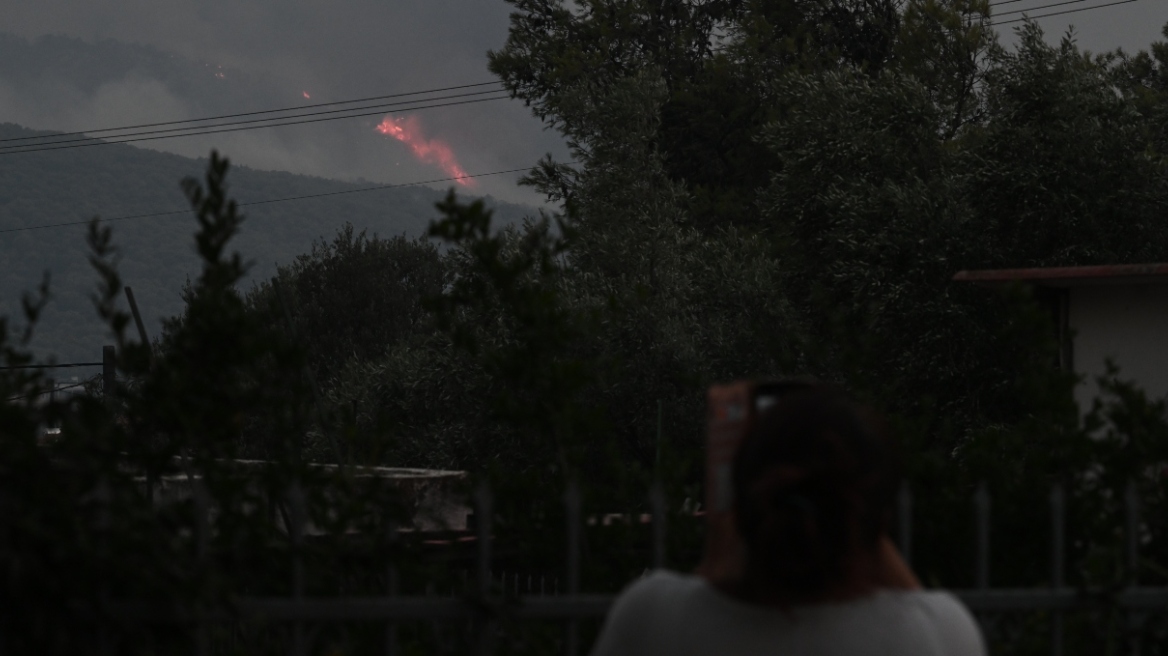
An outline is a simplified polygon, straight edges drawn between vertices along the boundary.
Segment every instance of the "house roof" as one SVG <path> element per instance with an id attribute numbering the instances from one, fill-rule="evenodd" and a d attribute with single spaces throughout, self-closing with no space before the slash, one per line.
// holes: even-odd
<path id="1" fill-rule="evenodd" d="M 1168 284 L 1168 263 L 1153 263 L 1149 264 L 1107 265 L 1070 267 L 972 270 L 960 271 L 953 276 L 953 281 L 997 285 L 1015 282 L 1029 283 L 1041 286 L 1065 288 L 1087 285 L 1114 284 Z"/>

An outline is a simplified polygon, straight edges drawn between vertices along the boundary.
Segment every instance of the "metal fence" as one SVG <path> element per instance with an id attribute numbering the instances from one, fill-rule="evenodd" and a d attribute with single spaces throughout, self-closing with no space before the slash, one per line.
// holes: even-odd
<path id="1" fill-rule="evenodd" d="M 582 516 L 580 488 L 569 485 L 564 497 L 566 522 L 564 580 L 536 579 L 492 571 L 492 494 L 488 487 L 480 485 L 475 494 L 475 572 L 468 579 L 468 594 L 448 597 L 398 594 L 398 575 L 392 563 L 387 565 L 384 596 L 310 598 L 304 594 L 304 568 L 296 549 L 304 540 L 304 512 L 292 494 L 291 535 L 293 554 L 290 597 L 238 597 L 226 607 L 196 611 L 141 601 L 110 601 L 107 609 L 111 617 L 132 625 L 184 625 L 191 633 L 196 655 L 209 656 L 211 649 L 207 631 L 218 623 L 253 622 L 288 627 L 288 653 L 299 656 L 311 653 L 314 625 L 374 622 L 384 628 L 382 654 L 399 654 L 398 627 L 406 623 L 442 622 L 468 626 L 478 655 L 495 651 L 500 622 L 551 621 L 563 623 L 562 652 L 570 656 L 579 655 L 585 646 L 581 641 L 581 622 L 602 620 L 615 600 L 615 595 L 580 593 Z M 990 588 L 990 536 L 991 498 L 984 484 L 975 493 L 975 588 L 952 590 L 985 625 L 994 617 L 1010 613 L 1043 612 L 1050 614 L 1050 653 L 1059 656 L 1064 652 L 1063 614 L 1099 608 L 1104 601 L 1125 614 L 1131 627 L 1150 614 L 1168 612 L 1168 587 L 1141 587 L 1138 582 L 1140 509 L 1135 487 L 1129 485 L 1124 499 L 1127 567 L 1131 573 L 1127 588 L 1101 593 L 1066 586 L 1066 505 L 1064 491 L 1056 485 L 1050 493 L 1050 586 L 1042 588 Z M 661 488 L 655 486 L 650 493 L 651 514 L 635 519 L 651 523 L 653 569 L 664 566 L 666 555 L 666 504 Z M 912 560 L 913 498 L 907 485 L 899 494 L 897 538 L 905 559 Z M 206 517 L 198 525 L 209 531 Z M 1132 643 L 1129 650 L 1136 654 L 1139 645 Z M 207 537 L 196 538 L 205 545 Z"/>

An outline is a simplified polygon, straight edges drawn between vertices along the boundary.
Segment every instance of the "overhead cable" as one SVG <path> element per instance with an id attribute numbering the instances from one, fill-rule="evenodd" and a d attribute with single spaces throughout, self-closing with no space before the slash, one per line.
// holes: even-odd
<path id="1" fill-rule="evenodd" d="M 1024 16 L 1019 18 L 1003 21 L 992 22 L 989 26 L 995 26 L 1011 24 L 1025 21 L 1039 19 L 1056 16 L 1072 14 L 1091 10 L 1104 8 L 1136 2 L 1139 0 L 1119 0 L 1117 1 L 1094 6 L 1054 12 L 1036 16 Z"/>
<path id="2" fill-rule="evenodd" d="M 146 130 L 115 135 L 105 138 L 86 137 L 41 143 L 0 146 L 0 152 L 13 149 L 26 149 L 53 146 L 66 143 L 120 140 L 129 137 L 158 134 L 177 133 L 192 131 L 203 131 L 217 128 L 280 121 L 374 109 L 384 109 L 427 102 L 453 100 L 496 93 L 500 90 L 488 90 L 413 100 L 321 111 L 296 114 L 286 116 L 252 119 L 207 125 L 170 128 L 157 130 Z M 46 138 L 54 138 L 63 135 L 47 135 Z M 181 133 L 174 136 L 183 136 Z"/>
<path id="3" fill-rule="evenodd" d="M 276 113 L 299 111 L 309 109 L 366 102 L 434 93 L 500 84 L 494 81 L 446 87 L 355 99 L 303 105 L 292 107 L 247 112 L 189 119 L 124 126 L 83 130 L 79 131 L 0 139 L 0 143 L 53 138 L 158 127 L 227 119 Z"/>
<path id="4" fill-rule="evenodd" d="M 392 113 L 462 105 L 509 99 L 509 94 L 496 97 L 480 98 L 398 108 L 388 105 L 384 105 L 376 111 L 347 114 L 342 116 L 328 116 L 320 117 L 320 114 L 330 114 L 334 112 L 322 112 L 302 115 L 304 117 L 280 117 L 262 120 L 271 122 L 260 125 L 248 125 L 227 124 L 213 125 L 180 134 L 164 134 L 160 135 L 147 132 L 139 133 L 153 136 L 124 135 L 132 138 L 113 137 L 105 139 L 81 139 L 82 143 L 67 143 L 29 144 L 0 148 L 0 156 L 27 153 L 88 147 L 195 136 L 260 129 L 382 115 Z M 353 111 L 366 108 L 353 108 L 339 111 Z M 304 120 L 285 120 L 285 118 L 295 118 Z M 423 100 L 414 102 L 427 102 Z M 229 125 L 236 127 L 223 127 Z"/>
<path id="5" fill-rule="evenodd" d="M 1060 2 L 1004 12 L 994 14 L 993 17 L 998 17 L 1034 11 L 1040 11 L 1046 9 L 1075 4 L 1079 4 L 1090 1 L 1088 0 L 1065 0 Z"/>
<path id="6" fill-rule="evenodd" d="M 47 390 L 7 398 L 5 402 L 9 402 L 34 398 L 45 395 L 86 385 L 88 381 L 65 386 L 57 387 Z"/>

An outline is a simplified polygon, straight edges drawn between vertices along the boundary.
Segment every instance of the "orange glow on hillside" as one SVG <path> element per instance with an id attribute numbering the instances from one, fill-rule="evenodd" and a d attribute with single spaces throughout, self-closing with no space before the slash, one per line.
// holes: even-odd
<path id="1" fill-rule="evenodd" d="M 453 178 L 457 178 L 458 183 L 465 186 L 474 186 L 474 180 L 469 178 L 457 161 L 452 149 L 445 143 L 437 139 L 427 139 L 422 135 L 420 122 L 413 116 L 402 119 L 394 119 L 386 116 L 375 129 L 382 134 L 393 137 L 406 144 L 420 161 L 437 165 Z"/>

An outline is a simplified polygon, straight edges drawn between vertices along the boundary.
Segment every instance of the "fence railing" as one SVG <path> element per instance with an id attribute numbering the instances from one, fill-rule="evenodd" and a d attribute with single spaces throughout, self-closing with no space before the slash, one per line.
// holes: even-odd
<path id="1" fill-rule="evenodd" d="M 475 573 L 466 594 L 448 597 L 398 594 L 398 575 L 392 563 L 387 566 L 384 596 L 310 597 L 304 594 L 304 568 L 297 549 L 304 537 L 304 515 L 301 495 L 291 495 L 293 559 L 290 597 L 238 597 L 224 607 L 195 609 L 134 600 L 109 601 L 106 608 L 109 616 L 123 623 L 185 625 L 192 631 L 194 652 L 200 656 L 210 655 L 205 632 L 217 622 L 249 622 L 290 625 L 288 652 L 294 656 L 309 654 L 312 634 L 303 627 L 325 623 L 380 623 L 384 628 L 383 654 L 399 654 L 397 626 L 412 622 L 463 622 L 473 627 L 475 654 L 493 653 L 499 622 L 556 620 L 564 623 L 563 653 L 574 656 L 582 652 L 580 622 L 604 618 L 616 597 L 609 594 L 581 594 L 580 587 L 582 529 L 586 523 L 581 511 L 581 495 L 578 486 L 569 485 L 564 500 L 566 514 L 564 580 L 535 590 L 533 579 L 524 587 L 517 573 L 512 579 L 492 569 L 492 493 L 484 484 L 474 493 Z M 1063 614 L 1107 606 L 1125 613 L 1130 627 L 1149 614 L 1168 612 L 1168 587 L 1141 587 L 1138 581 L 1140 516 L 1139 500 L 1134 485 L 1129 485 L 1124 496 L 1127 567 L 1131 573 L 1126 588 L 1107 591 L 1083 590 L 1066 586 L 1066 504 L 1064 490 L 1057 485 L 1050 491 L 1050 586 L 1026 588 L 990 588 L 990 557 L 991 497 L 983 484 L 974 494 L 975 536 L 974 588 L 952 590 L 983 622 L 995 614 L 1042 611 L 1050 614 L 1050 654 L 1061 656 L 1064 650 Z M 655 485 L 649 494 L 653 568 L 663 567 L 666 556 L 666 502 L 661 488 Z M 913 495 L 906 485 L 899 493 L 897 538 L 904 557 L 912 562 Z M 206 516 L 197 525 L 209 532 Z M 201 513 L 207 512 L 206 503 L 195 503 Z M 206 536 L 196 538 L 206 545 Z M 395 537 L 391 526 L 389 542 Z"/>

